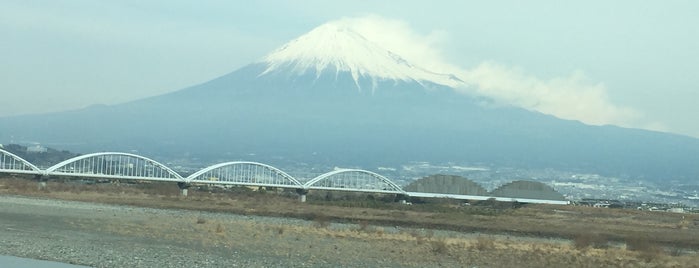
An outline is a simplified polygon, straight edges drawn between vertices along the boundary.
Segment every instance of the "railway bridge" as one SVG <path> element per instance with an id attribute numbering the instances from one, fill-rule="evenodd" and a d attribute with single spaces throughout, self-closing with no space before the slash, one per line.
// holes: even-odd
<path id="1" fill-rule="evenodd" d="M 184 177 L 165 165 L 147 157 L 134 154 L 118 152 L 104 152 L 87 154 L 68 159 L 45 169 L 41 169 L 35 165 L 8 151 L 0 149 L 0 173 L 23 174 L 35 175 L 40 178 L 56 177 L 156 181 L 177 183 L 180 188 L 182 195 L 187 195 L 188 188 L 192 185 L 227 185 L 286 188 L 295 189 L 300 195 L 301 201 L 305 202 L 307 193 L 311 190 L 320 190 L 394 194 L 411 197 L 446 198 L 468 200 L 480 200 L 493 199 L 501 201 L 513 201 L 531 203 L 568 204 L 568 201 L 525 198 L 502 197 L 481 195 L 468 195 L 414 192 L 408 192 L 388 178 L 379 174 L 369 171 L 360 169 L 335 169 L 304 182 L 300 181 L 287 173 L 273 166 L 257 162 L 241 161 L 235 161 L 216 164 L 204 168 L 188 176 Z"/>

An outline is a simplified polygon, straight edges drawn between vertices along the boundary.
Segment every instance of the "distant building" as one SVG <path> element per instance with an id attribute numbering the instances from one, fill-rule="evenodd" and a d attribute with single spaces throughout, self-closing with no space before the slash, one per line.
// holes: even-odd
<path id="1" fill-rule="evenodd" d="M 667 210 L 668 212 L 679 213 L 685 213 L 685 212 L 684 208 L 671 208 Z"/>
<path id="2" fill-rule="evenodd" d="M 628 205 L 624 202 L 617 200 L 603 199 L 599 199 L 585 198 L 581 200 L 576 203 L 583 206 L 588 206 L 602 208 L 624 208 Z"/>
<path id="3" fill-rule="evenodd" d="M 27 147 L 26 151 L 28 152 L 26 153 L 43 153 L 47 152 L 47 148 L 37 144 L 37 145 Z"/>

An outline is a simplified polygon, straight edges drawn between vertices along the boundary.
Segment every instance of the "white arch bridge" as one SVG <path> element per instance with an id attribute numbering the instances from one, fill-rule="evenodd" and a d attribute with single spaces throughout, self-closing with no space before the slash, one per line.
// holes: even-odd
<path id="1" fill-rule="evenodd" d="M 503 201 L 516 201 L 534 203 L 547 203 L 564 204 L 568 201 L 542 200 L 519 200 L 511 198 L 501 198 L 489 196 L 469 196 L 407 192 L 388 178 L 374 172 L 358 169 L 338 169 L 318 176 L 303 183 L 280 169 L 263 163 L 240 161 L 221 163 L 210 166 L 184 177 L 163 164 L 149 158 L 134 154 L 115 152 L 105 152 L 88 154 L 68 159 L 45 169 L 40 168 L 16 155 L 0 148 L 0 173 L 25 174 L 36 175 L 42 177 L 76 177 L 129 180 L 161 181 L 178 183 L 183 194 L 187 194 L 187 188 L 194 184 L 227 185 L 286 188 L 296 189 L 304 202 L 306 193 L 310 190 L 321 190 L 395 194 L 420 197 L 442 197 L 458 199 L 483 200 L 493 198 Z"/>

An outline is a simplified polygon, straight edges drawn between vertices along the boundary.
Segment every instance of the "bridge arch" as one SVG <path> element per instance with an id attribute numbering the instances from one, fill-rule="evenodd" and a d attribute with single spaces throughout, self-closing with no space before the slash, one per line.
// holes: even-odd
<path id="1" fill-rule="evenodd" d="M 33 164 L 14 154 L 0 148 L 0 172 L 5 172 L 27 174 L 35 174 L 39 175 L 44 172 Z"/>
<path id="2" fill-rule="evenodd" d="M 140 179 L 162 181 L 167 181 L 184 182 L 185 179 L 180 175 L 166 166 L 154 160 L 138 155 L 126 153 L 114 152 L 102 152 L 83 155 L 69 159 L 50 167 L 46 171 L 47 175 L 73 176 L 82 177 L 106 178 L 117 179 Z"/>
<path id="3" fill-rule="evenodd" d="M 321 175 L 305 183 L 304 188 L 308 189 L 331 190 L 353 191 L 366 192 L 389 193 L 396 193 L 405 194 L 405 191 L 399 186 L 386 177 L 370 171 L 355 169 L 339 169 Z"/>
<path id="4" fill-rule="evenodd" d="M 191 175 L 186 178 L 187 182 L 192 183 L 226 184 L 233 185 L 243 185 L 258 186 L 275 187 L 298 188 L 303 188 L 303 184 L 285 172 L 277 168 L 270 165 L 255 162 L 241 161 L 234 161 L 213 165 L 205 168 Z"/>

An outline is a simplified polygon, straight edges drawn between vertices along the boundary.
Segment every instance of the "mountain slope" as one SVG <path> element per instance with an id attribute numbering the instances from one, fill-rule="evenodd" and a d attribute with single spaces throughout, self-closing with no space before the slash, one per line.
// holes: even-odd
<path id="1" fill-rule="evenodd" d="M 257 160 L 274 164 L 292 159 L 301 162 L 330 166 L 364 166 L 399 165 L 411 161 L 452 162 L 523 168 L 551 168 L 608 175 L 660 180 L 672 179 L 690 181 L 699 177 L 699 167 L 696 162 L 699 151 L 699 140 L 682 136 L 610 126 L 591 126 L 513 107 L 496 106 L 487 98 L 457 94 L 451 87 L 465 85 L 454 75 L 433 73 L 412 64 L 341 25 L 322 26 L 280 48 L 256 63 L 205 83 L 168 94 L 113 106 L 96 106 L 80 110 L 53 114 L 0 118 L 0 143 L 19 141 L 40 142 L 53 147 L 87 152 L 108 150 L 125 151 L 136 150 L 146 155 L 171 159 L 186 155 L 201 158 L 205 162 L 247 159 L 254 153 Z"/>

